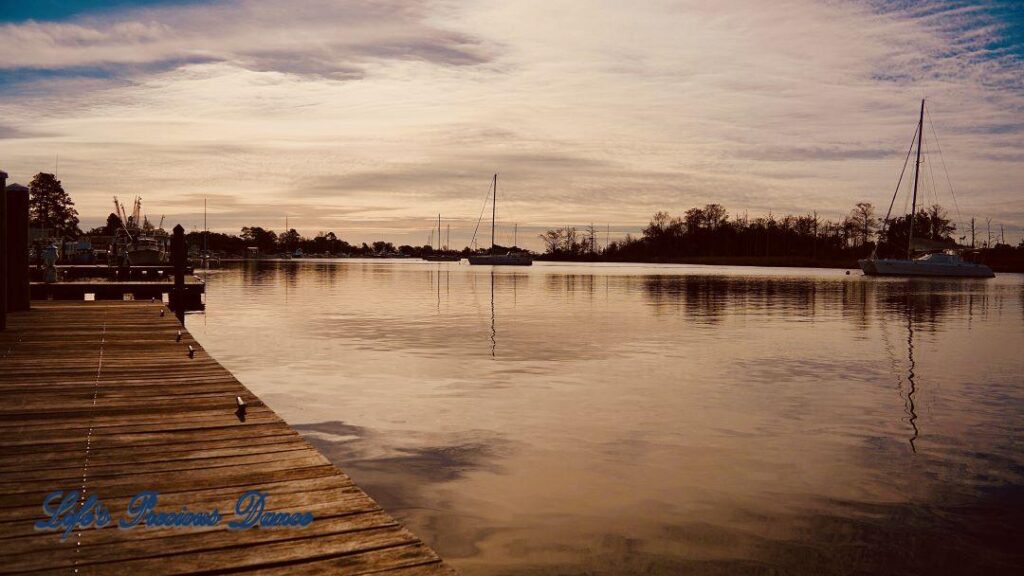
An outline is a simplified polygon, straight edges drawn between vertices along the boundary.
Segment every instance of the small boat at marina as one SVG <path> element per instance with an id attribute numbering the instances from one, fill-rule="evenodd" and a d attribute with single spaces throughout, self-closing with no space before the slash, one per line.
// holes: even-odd
<path id="1" fill-rule="evenodd" d="M 205 250 L 199 253 L 198 258 L 203 268 L 219 268 L 222 263 L 221 258 L 217 255 L 207 250 Z"/>
<path id="2" fill-rule="evenodd" d="M 895 276 L 899 277 L 918 276 L 988 278 L 994 277 L 993 271 L 986 265 L 962 260 L 961 251 L 955 248 L 936 247 L 934 241 L 915 239 L 914 235 L 915 221 L 917 217 L 917 196 L 920 173 L 922 140 L 924 128 L 925 100 L 922 99 L 916 135 L 916 158 L 911 211 L 908 217 L 908 241 L 906 258 L 877 258 L 877 245 L 869 258 L 859 260 L 858 264 L 866 276 Z M 890 206 L 890 212 L 899 191 L 899 183 Z M 888 213 L 884 223 L 890 222 Z"/>
<path id="3" fill-rule="evenodd" d="M 497 252 L 495 242 L 496 202 L 497 174 L 494 174 L 493 179 L 492 221 L 491 238 L 491 247 L 488 253 L 484 254 L 476 254 L 468 256 L 469 263 L 472 265 L 493 265 L 516 266 L 531 266 L 533 262 L 533 257 L 528 252 L 522 251 L 508 251 L 503 254 Z"/>
<path id="4" fill-rule="evenodd" d="M 449 251 L 448 240 L 450 240 L 450 227 L 448 231 L 448 237 L 443 246 L 441 243 L 441 216 L 439 213 L 438 218 L 437 232 L 438 246 L 437 251 L 422 256 L 422 260 L 434 262 L 457 262 L 462 260 L 461 255 Z"/>

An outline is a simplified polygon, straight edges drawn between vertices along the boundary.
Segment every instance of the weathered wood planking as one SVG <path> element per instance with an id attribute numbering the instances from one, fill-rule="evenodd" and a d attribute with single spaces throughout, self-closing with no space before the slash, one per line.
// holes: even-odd
<path id="1" fill-rule="evenodd" d="M 31 311 L 10 314 L 8 331 L 0 333 L 0 573 L 133 574 L 192 574 L 248 572 L 262 574 L 386 574 L 406 576 L 454 574 L 433 551 L 400 525 L 203 350 L 183 328 L 181 343 L 175 340 L 180 326 L 169 311 L 160 317 L 161 304 L 144 302 L 36 302 Z M 139 528 L 124 531 L 115 527 L 131 496 L 145 489 L 160 491 L 160 510 L 231 510 L 240 493 L 254 489 L 268 492 L 268 510 L 313 511 L 316 519 L 306 530 L 226 530 L 226 520 L 216 527 L 197 529 Z M 82 488 L 98 496 L 113 514 L 115 525 L 76 531 L 63 543 L 56 533 L 35 531 L 32 524 L 43 517 L 40 504 L 50 491 Z M 244 422 L 237 416 L 235 396 L 241 396 L 248 404 Z M 186 352 L 189 344 L 197 351 L 191 360 Z"/>

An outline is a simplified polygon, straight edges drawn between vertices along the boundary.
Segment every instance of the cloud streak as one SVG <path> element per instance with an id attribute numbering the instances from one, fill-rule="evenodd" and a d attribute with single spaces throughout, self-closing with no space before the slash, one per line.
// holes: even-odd
<path id="1" fill-rule="evenodd" d="M 427 2 L 407 0 L 353 0 L 292 3 L 239 0 L 232 2 L 137 9 L 121 15 L 105 13 L 100 17 L 85 17 L 73 22 L 39 22 L 32 20 L 0 26 L 0 32 L 7 40 L 5 50 L 0 56 L 0 70 L 44 70 L 86 68 L 131 71 L 134 67 L 164 63 L 228 62 L 252 70 L 334 78 L 360 77 L 364 66 L 373 61 L 397 59 L 419 60 L 450 65 L 470 65 L 487 61 L 487 50 L 477 38 L 427 22 Z"/>

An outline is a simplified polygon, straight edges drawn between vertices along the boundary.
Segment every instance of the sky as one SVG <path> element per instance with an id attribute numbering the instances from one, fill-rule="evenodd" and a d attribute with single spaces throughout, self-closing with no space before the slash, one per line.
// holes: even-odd
<path id="1" fill-rule="evenodd" d="M 1004 225 L 1008 241 L 1019 242 L 1024 228 L 1024 6 L 1021 2 L 748 0 L 615 2 L 604 0 L 369 0 L 95 1 L 0 1 L 0 166 L 14 182 L 27 183 L 36 172 L 56 170 L 82 215 L 83 228 L 99 225 L 112 210 L 113 195 L 129 203 L 138 194 L 150 219 L 202 229 L 205 198 L 210 230 L 236 233 L 247 224 L 283 231 L 285 220 L 305 236 L 329 230 L 352 242 L 384 240 L 423 244 L 441 212 L 455 246 L 468 244 L 481 214 L 492 173 L 498 172 L 498 241 L 508 240 L 517 222 L 520 244 L 540 248 L 535 234 L 549 227 L 594 225 L 614 237 L 639 230 L 658 209 L 674 213 L 715 201 L 737 216 L 812 212 L 839 219 L 859 200 L 887 208 L 916 126 L 921 98 L 928 98 L 920 202 L 940 202 L 956 220 Z"/>

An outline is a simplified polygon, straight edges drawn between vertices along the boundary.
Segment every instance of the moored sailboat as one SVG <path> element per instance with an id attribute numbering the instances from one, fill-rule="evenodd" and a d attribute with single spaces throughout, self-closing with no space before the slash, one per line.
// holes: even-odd
<path id="1" fill-rule="evenodd" d="M 495 265 L 528 266 L 532 265 L 533 259 L 531 255 L 526 252 L 508 251 L 503 254 L 496 253 L 495 234 L 497 174 L 494 174 L 493 179 L 492 219 L 491 242 L 491 248 L 487 254 L 475 254 L 468 257 L 470 264 L 475 265 Z"/>
<path id="2" fill-rule="evenodd" d="M 914 238 L 914 231 L 917 207 L 917 196 L 920 173 L 921 155 L 924 128 L 925 100 L 922 99 L 916 137 L 916 156 L 911 210 L 908 220 L 908 241 L 906 258 L 877 258 L 877 245 L 869 258 L 859 260 L 858 263 L 865 274 L 871 276 L 926 276 L 994 278 L 993 272 L 987 265 L 963 261 L 958 250 L 949 248 L 936 248 L 933 242 Z M 898 184 L 889 211 L 899 190 Z M 915 257 L 915 250 L 922 253 Z M 888 223 L 889 214 L 884 222 Z"/>
<path id="3" fill-rule="evenodd" d="M 428 261 L 447 261 L 456 262 L 461 261 L 462 257 L 456 253 L 449 252 L 448 247 L 448 239 L 443 246 L 440 239 L 441 232 L 441 216 L 439 213 L 438 218 L 437 237 L 438 235 L 438 250 L 429 254 L 422 256 L 422 259 Z M 449 231 L 449 241 L 450 239 L 450 229 Z"/>

